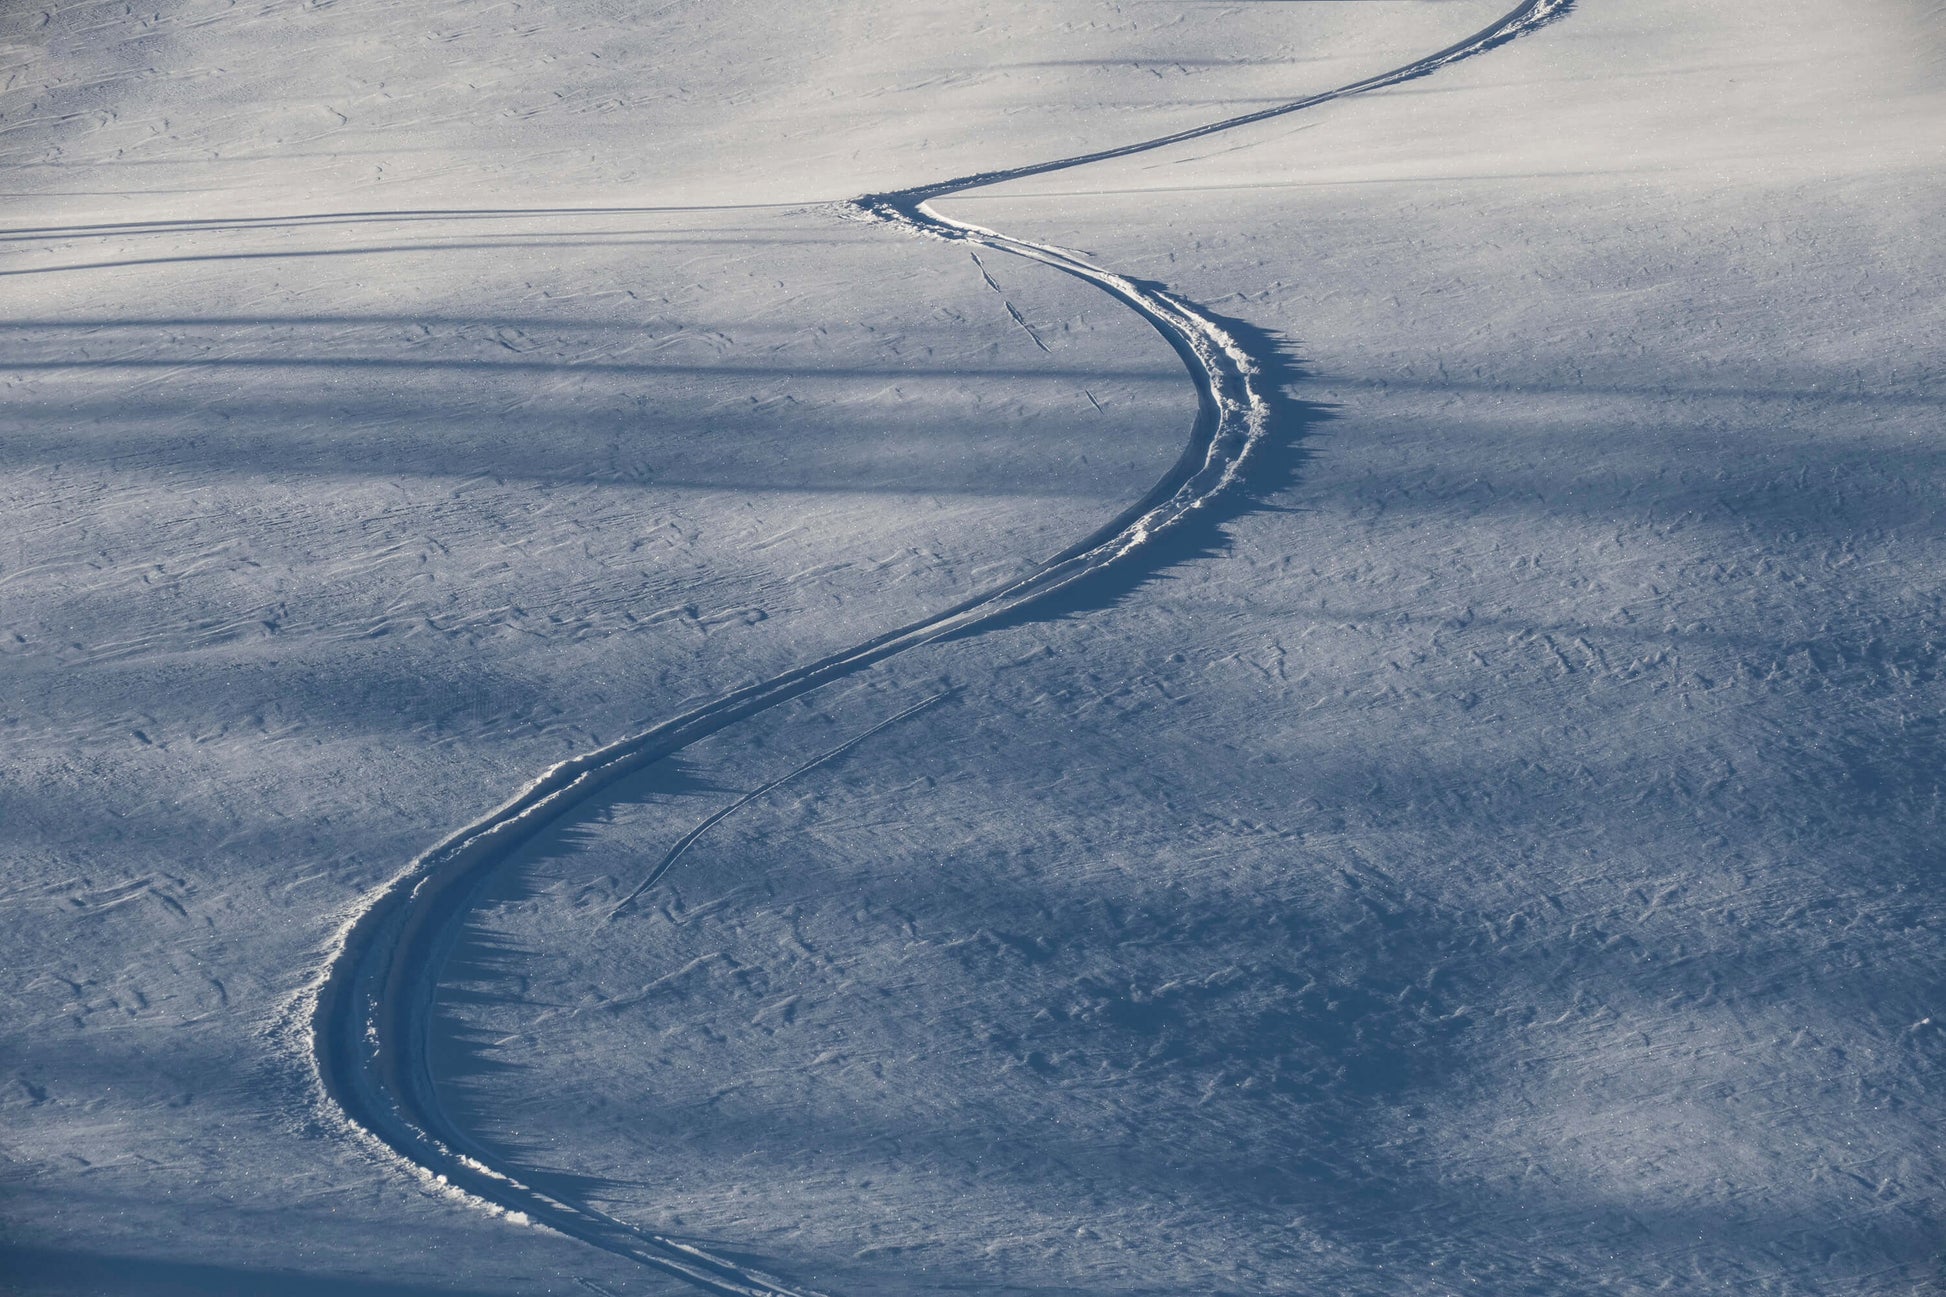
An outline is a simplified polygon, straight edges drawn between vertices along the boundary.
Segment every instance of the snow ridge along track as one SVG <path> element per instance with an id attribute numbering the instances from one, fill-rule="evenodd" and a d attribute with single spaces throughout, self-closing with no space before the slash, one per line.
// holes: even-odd
<path id="1" fill-rule="evenodd" d="M 1149 151 L 1411 80 L 1519 37 L 1566 13 L 1575 0 L 1526 0 L 1482 32 L 1401 68 L 1289 103 L 1130 145 L 863 198 L 841 209 L 850 218 L 887 223 L 923 237 L 959 241 L 1040 262 L 1093 284 L 1148 320 L 1180 355 L 1199 393 L 1199 410 L 1183 455 L 1147 495 L 1022 578 L 982 591 L 945 610 L 768 680 L 740 688 L 683 715 L 554 766 L 502 807 L 446 837 L 370 898 L 341 931 L 323 974 L 297 1007 L 309 1027 L 311 1062 L 335 1131 L 374 1142 L 432 1186 L 516 1221 L 546 1226 L 711 1291 L 736 1297 L 816 1297 L 811 1291 L 683 1241 L 641 1229 L 523 1182 L 504 1170 L 443 1111 L 430 1069 L 427 1047 L 437 976 L 479 881 L 548 826 L 615 782 L 745 718 L 914 647 L 978 628 L 1126 559 L 1149 541 L 1232 486 L 1266 428 L 1267 406 L 1251 384 L 1258 367 L 1233 339 L 1189 303 L 1096 266 L 1076 254 L 943 217 L 926 204 L 952 193 Z"/>

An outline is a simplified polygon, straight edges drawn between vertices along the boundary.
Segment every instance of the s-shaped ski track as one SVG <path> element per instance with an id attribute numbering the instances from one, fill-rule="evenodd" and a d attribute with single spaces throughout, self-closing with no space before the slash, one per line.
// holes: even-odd
<path id="1" fill-rule="evenodd" d="M 1391 71 L 1282 105 L 1125 146 L 866 197 L 845 205 L 843 215 L 1033 260 L 1093 284 L 1147 320 L 1176 349 L 1198 391 L 1199 407 L 1186 448 L 1172 468 L 1139 502 L 1018 579 L 981 591 L 948 608 L 762 682 L 736 689 L 694 710 L 553 767 L 495 811 L 447 836 L 370 897 L 342 928 L 320 977 L 298 1006 L 298 1020 L 309 1025 L 310 1059 L 328 1123 L 440 1190 L 501 1215 L 545 1226 L 725 1297 L 818 1297 L 810 1290 L 679 1239 L 654 1233 L 519 1180 L 444 1112 L 434 1083 L 428 1049 L 438 975 L 479 883 L 541 831 L 620 779 L 764 710 L 910 649 L 979 628 L 1139 554 L 1152 537 L 1196 512 L 1236 483 L 1253 448 L 1266 433 L 1268 407 L 1251 382 L 1259 366 L 1232 338 L 1190 303 L 1092 264 L 1078 254 L 948 218 L 929 208 L 929 201 L 980 187 L 1146 152 L 1406 82 L 1515 39 L 1568 12 L 1575 0 L 1527 0 L 1472 37 Z"/>

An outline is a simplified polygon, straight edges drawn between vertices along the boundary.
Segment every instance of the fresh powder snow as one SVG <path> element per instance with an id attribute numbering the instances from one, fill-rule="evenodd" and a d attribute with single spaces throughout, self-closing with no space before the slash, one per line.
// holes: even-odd
<path id="1" fill-rule="evenodd" d="M 1932 0 L 1477 0 L 867 3 L 86 0 L 2 11 L 0 657 L 6 733 L 0 1289 L 35 1294 L 993 1294 L 1920 1293 L 1946 1282 L 1941 707 L 1946 8 Z"/>

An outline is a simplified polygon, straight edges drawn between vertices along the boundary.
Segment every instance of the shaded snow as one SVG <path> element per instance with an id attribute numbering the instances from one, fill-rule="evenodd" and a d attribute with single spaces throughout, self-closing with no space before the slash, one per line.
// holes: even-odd
<path id="1" fill-rule="evenodd" d="M 1938 1279 L 1939 671 L 1940 29 L 1935 5 L 1584 0 L 1545 32 L 1403 88 L 1152 154 L 940 202 L 948 216 L 1070 247 L 1213 308 L 1288 387 L 1273 446 L 1222 523 L 1169 539 L 1163 569 L 1083 591 L 1051 614 L 923 650 L 709 740 L 559 832 L 489 884 L 442 1001 L 440 1085 L 485 1148 L 535 1182 L 837 1292 L 1908 1292 Z M 17 11 L 9 23 L 0 610 L 7 736 L 6 1265 L 32 1292 L 664 1292 L 666 1281 L 434 1196 L 321 1131 L 279 1015 L 365 890 L 559 758 L 910 617 L 1056 549 L 1138 496 L 1179 451 L 1194 399 L 1166 345 L 1108 298 L 1045 270 L 891 235 L 803 204 L 1145 137 L 1355 79 L 1451 42 L 1505 7 L 1481 3 L 973 6 L 347 6 Z M 949 697 L 735 811 L 634 907 L 603 921 L 674 841 L 745 794 L 942 690 Z"/>

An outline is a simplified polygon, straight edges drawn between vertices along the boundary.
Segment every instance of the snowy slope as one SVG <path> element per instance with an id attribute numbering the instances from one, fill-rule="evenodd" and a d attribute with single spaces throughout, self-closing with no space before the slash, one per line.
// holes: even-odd
<path id="1" fill-rule="evenodd" d="M 385 208 L 800 202 L 830 200 L 1000 165 L 1019 165 L 1175 130 L 1335 85 L 1424 52 L 1418 41 L 1479 26 L 1492 7 L 1462 2 L 1275 5 L 920 0 L 912 5 L 679 0 L 634 5 L 586 0 L 412 3 L 190 0 L 144 9 L 97 1 L 14 11 L 0 37 L 13 52 L 5 96 L 10 202 L 18 213 L 80 221 Z"/>
<path id="2" fill-rule="evenodd" d="M 934 60 L 959 57 L 930 22 L 858 59 L 856 8 L 783 25 L 745 13 L 583 9 L 477 30 L 474 9 L 180 6 L 148 12 L 81 4 L 9 15 L 8 676 L 14 750 L 8 807 L 10 938 L 11 1278 L 112 1288 L 440 1282 L 524 1290 L 540 1276 L 603 1272 L 584 1250 L 457 1212 L 319 1128 L 292 997 L 315 978 L 342 916 L 424 845 L 567 754 L 1018 570 L 1123 507 L 1175 459 L 1195 403 L 1177 361 L 1141 322 L 1063 277 L 915 246 L 792 204 L 806 137 L 871 158 L 874 171 L 817 161 L 800 174 L 840 196 L 900 174 L 846 133 L 870 119 L 909 168 L 931 125 L 1008 116 L 1009 59 L 1102 57 L 1100 112 L 1121 114 L 1112 86 L 1159 80 L 1154 53 L 1239 90 L 1218 45 L 1141 44 L 1169 23 L 1034 9 L 976 15 L 1004 41 L 940 118 L 914 113 Z M 732 161 L 766 207 L 694 212 L 670 197 L 722 201 Z M 821 48 L 827 65 L 807 91 L 778 67 Z M 767 116 L 736 112 L 752 85 L 772 96 Z M 1188 115 L 1164 95 L 1134 109 Z M 911 82 L 896 112 L 869 104 Z M 805 95 L 839 115 L 805 119 Z"/>
<path id="3" fill-rule="evenodd" d="M 1162 546 L 1167 580 L 1107 580 L 1004 628 L 926 648 L 717 735 L 631 784 L 491 879 L 446 981 L 436 1080 L 484 1153 L 552 1191 L 833 1291 L 1723 1291 L 1908 1291 L 1936 1276 L 1937 711 L 1938 261 L 1940 47 L 1928 5 L 1800 0 L 1755 15 L 1664 0 L 1587 0 L 1544 32 L 1408 87 L 1114 163 L 942 201 L 948 215 L 1073 247 L 1214 307 L 1292 393 L 1231 512 Z M 9 18 L 6 445 L 8 808 L 8 1265 L 34 1291 L 665 1291 L 659 1276 L 433 1196 L 320 1118 L 289 1012 L 350 908 L 421 849 L 562 758 L 923 613 L 1038 560 L 1143 493 L 1181 449 L 1195 394 L 1162 339 L 1086 283 L 842 220 L 818 201 L 1139 139 L 1329 88 L 1444 46 L 1504 6 L 1500 4 L 885 7 L 186 5 L 147 16 L 90 4 Z M 938 699 L 713 825 L 658 888 L 615 910 L 685 832 L 910 706 Z"/>
<path id="4" fill-rule="evenodd" d="M 1541 36 L 1392 95 L 1190 146 L 939 203 L 947 214 L 1089 252 L 1291 340 L 1303 370 L 1283 447 L 1258 469 L 1261 507 L 1229 523 L 1223 550 L 1099 607 L 898 665 L 899 703 L 958 686 L 929 722 L 892 728 L 825 778 L 741 810 L 688 853 L 661 909 L 604 925 L 599 899 L 715 801 L 897 706 L 859 699 L 775 728 L 686 772 L 689 781 L 541 854 L 487 906 L 451 997 L 454 1100 L 522 1164 L 574 1172 L 616 1209 L 796 1255 L 835 1290 L 899 1292 L 919 1272 L 939 1287 L 1068 1291 L 1912 1291 L 1937 1277 L 1937 841 L 1938 409 L 1937 90 L 1895 10 L 1852 24 L 1808 7 L 1769 18 L 1624 5 L 1582 8 Z M 613 1087 L 570 1105 L 549 1082 L 600 1068 Z"/>
<path id="5" fill-rule="evenodd" d="M 70 1230 L 100 1223 L 62 1190 L 62 1158 L 178 1166 L 160 1176 L 134 1165 L 124 1193 L 148 1204 L 306 1172 L 332 1149 L 291 1139 L 305 1107 L 301 1077 L 250 1077 L 281 1064 L 267 1041 L 346 908 L 435 837 L 561 758 L 708 693 L 1000 577 L 1116 511 L 1176 455 L 1191 411 L 1168 350 L 1051 275 L 994 267 L 1004 298 L 958 250 L 885 257 L 865 227 L 777 221 L 796 258 L 758 276 L 747 259 L 764 226 L 743 218 L 710 248 L 650 217 L 623 238 L 546 252 L 546 287 L 491 246 L 398 253 L 383 288 L 283 269 L 271 301 L 229 304 L 257 281 L 197 272 L 214 306 L 182 311 L 161 271 L 148 300 L 52 302 L 16 326 L 7 490 L 15 529 L 5 587 L 12 764 L 7 825 L 21 867 L 10 878 L 15 996 L 6 1054 L 30 1113 L 11 1148 L 33 1190 L 11 1221 L 51 1213 Z M 133 1226 L 134 1241 L 208 1247 L 175 1207 Z M 206 1123 L 255 1127 L 234 1161 Z M 357 1166 L 340 1185 L 366 1193 L 373 1168 Z M 614 289 L 617 255 L 644 288 Z"/>
<path id="6" fill-rule="evenodd" d="M 1937 1282 L 1942 1165 L 1929 1114 L 1937 1105 L 1939 714 L 1941 313 L 1942 107 L 1937 15 L 1908 5 L 1724 6 L 1586 4 L 1544 36 L 1407 93 L 1345 105 L 1287 150 L 1269 129 L 1237 138 L 1238 154 L 1091 175 L 1105 189 L 1143 190 L 1165 172 L 1184 193 L 965 202 L 971 218 L 1088 247 L 1153 275 L 1294 341 L 1311 377 L 1297 392 L 1331 408 L 1289 501 L 1312 511 L 1301 533 L 1260 518 L 1239 524 L 1233 565 L 1210 568 L 1215 606 L 1260 601 L 1267 572 L 1291 572 L 1260 614 L 1296 662 L 1292 735 L 1326 790 L 1298 821 L 1339 839 L 1313 858 L 1370 860 L 1425 907 L 1416 982 L 1471 1024 L 1422 1104 L 1374 1104 L 1439 1230 L 1399 1250 L 1441 1265 L 1534 1274 L 1540 1290 L 1912 1291 Z M 1252 642 L 1248 635 L 1209 645 L 1206 661 Z"/>

